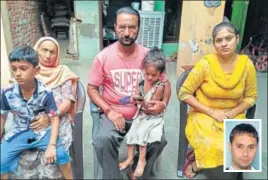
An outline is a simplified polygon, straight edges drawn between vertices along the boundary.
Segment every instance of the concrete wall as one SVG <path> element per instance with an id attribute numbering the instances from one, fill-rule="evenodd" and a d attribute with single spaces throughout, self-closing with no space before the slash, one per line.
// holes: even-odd
<path id="1" fill-rule="evenodd" d="M 74 8 L 76 17 L 82 20 L 82 23 L 78 24 L 77 29 L 78 39 L 79 59 L 82 60 L 92 60 L 100 50 L 99 37 L 99 14 L 98 1 L 74 1 Z"/>
<path id="2" fill-rule="evenodd" d="M 184 71 L 182 67 L 188 65 L 193 65 L 204 55 L 215 51 L 213 45 L 212 38 L 211 34 L 214 26 L 219 23 L 223 21 L 223 17 L 225 5 L 225 1 L 212 1 L 221 4 L 217 7 L 206 7 L 204 1 L 188 1 L 184 0 L 182 8 L 181 21 L 179 40 L 178 52 L 177 67 L 177 74 L 178 76 Z M 205 1 L 208 2 L 208 0 Z"/>
<path id="3" fill-rule="evenodd" d="M 11 33 L 10 28 L 9 13 L 8 15 L 7 2 L 5 1 L 1 1 L 1 20 L 3 24 L 3 26 L 2 26 L 5 33 L 4 33 L 6 48 L 8 54 L 10 53 L 13 47 L 13 42 Z"/>
<path id="4" fill-rule="evenodd" d="M 40 3 L 37 1 L 6 1 L 6 4 L 8 12 L 10 23 L 10 29 L 12 37 L 13 45 L 15 47 L 22 45 L 29 45 L 33 46 L 38 39 L 42 36 L 41 32 L 40 19 L 40 13 L 39 9 Z"/>
<path id="5" fill-rule="evenodd" d="M 8 83 L 9 78 L 10 80 L 11 74 L 10 76 L 10 71 L 8 59 L 6 43 L 4 30 L 3 28 L 2 13 L 1 16 L 1 73 L 0 71 L 1 77 L 1 87 L 6 86 Z"/>

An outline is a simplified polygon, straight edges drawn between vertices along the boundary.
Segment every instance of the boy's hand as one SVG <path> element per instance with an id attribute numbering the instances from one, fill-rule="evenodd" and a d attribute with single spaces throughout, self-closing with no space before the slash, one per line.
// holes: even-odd
<path id="1" fill-rule="evenodd" d="M 48 164 L 55 163 L 56 161 L 56 147 L 54 145 L 50 144 L 49 143 L 45 152 L 46 164 Z"/>
<path id="2" fill-rule="evenodd" d="M 45 114 L 44 114 L 37 116 L 37 117 L 35 121 L 34 121 L 30 124 L 30 128 L 36 131 L 38 131 L 42 129 L 44 129 L 50 125 L 50 121 L 49 117 Z"/>

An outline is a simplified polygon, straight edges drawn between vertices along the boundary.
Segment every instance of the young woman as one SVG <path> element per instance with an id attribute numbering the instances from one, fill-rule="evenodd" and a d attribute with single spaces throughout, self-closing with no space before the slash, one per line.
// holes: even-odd
<path id="1" fill-rule="evenodd" d="M 211 54 L 205 55 L 201 60 L 197 62 L 185 81 L 178 94 L 179 98 L 186 103 L 191 106 L 187 121 L 186 130 L 186 135 L 188 140 L 194 151 L 195 159 L 187 163 L 184 169 L 184 174 L 189 178 L 193 178 L 200 169 L 206 168 L 214 168 L 223 165 L 223 123 L 224 119 L 245 119 L 245 111 L 255 104 L 257 97 L 256 73 L 255 68 L 251 60 L 245 55 L 240 55 L 236 53 L 236 48 L 239 41 L 239 36 L 238 32 L 234 26 L 228 22 L 222 22 L 214 27 L 212 34 L 213 38 L 213 42 L 216 52 Z M 195 92 L 196 96 L 192 96 Z"/>

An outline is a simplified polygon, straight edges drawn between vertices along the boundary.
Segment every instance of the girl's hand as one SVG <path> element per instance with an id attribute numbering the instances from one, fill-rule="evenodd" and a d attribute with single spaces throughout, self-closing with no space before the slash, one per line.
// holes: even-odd
<path id="1" fill-rule="evenodd" d="M 210 113 L 210 116 L 220 122 L 223 122 L 225 120 L 223 119 L 228 119 L 227 115 L 226 114 L 223 110 L 216 110 L 218 109 L 214 110 Z"/>
<path id="2" fill-rule="evenodd" d="M 34 121 L 30 124 L 30 128 L 36 131 L 43 129 L 49 126 L 50 125 L 50 121 L 49 117 L 45 114 L 43 114 L 38 116 L 37 116 L 35 121 Z"/>
<path id="3" fill-rule="evenodd" d="M 55 163 L 56 161 L 56 147 L 54 145 L 50 144 L 49 143 L 45 152 L 46 164 L 48 164 Z"/>
<path id="4" fill-rule="evenodd" d="M 132 95 L 134 96 L 130 96 L 132 97 L 130 98 L 132 103 L 137 104 L 143 105 L 144 104 L 144 100 L 138 95 Z"/>

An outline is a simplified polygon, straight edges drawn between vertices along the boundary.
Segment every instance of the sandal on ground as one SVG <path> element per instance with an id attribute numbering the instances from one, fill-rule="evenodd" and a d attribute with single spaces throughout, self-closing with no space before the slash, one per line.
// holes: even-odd
<path id="1" fill-rule="evenodd" d="M 189 161 L 195 161 L 195 157 L 194 150 L 189 150 L 188 152 L 187 150 L 186 159 Z"/>
<path id="2" fill-rule="evenodd" d="M 184 166 L 183 170 L 183 174 L 189 179 L 190 179 L 194 178 L 197 174 L 198 172 L 194 170 L 193 165 L 194 161 L 188 161 L 186 165 Z"/>

